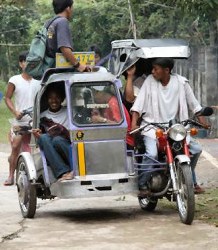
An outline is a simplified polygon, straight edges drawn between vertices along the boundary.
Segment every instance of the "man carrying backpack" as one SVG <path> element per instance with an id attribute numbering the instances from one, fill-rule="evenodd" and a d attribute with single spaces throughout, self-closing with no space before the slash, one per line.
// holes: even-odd
<path id="1" fill-rule="evenodd" d="M 56 52 L 61 52 L 66 59 L 79 71 L 82 72 L 87 70 L 86 65 L 81 65 L 74 56 L 72 52 L 73 50 L 72 36 L 71 33 L 69 26 L 69 20 L 71 19 L 73 12 L 73 0 L 53 0 L 53 7 L 54 11 L 57 16 L 57 18 L 52 22 L 48 28 L 47 37 L 47 55 L 51 57 L 55 57 Z"/>
<path id="2" fill-rule="evenodd" d="M 55 60 L 56 54 L 61 52 L 67 61 L 71 63 L 74 68 L 81 72 L 90 71 L 89 67 L 85 65 L 81 65 L 79 61 L 75 57 L 72 52 L 73 50 L 73 46 L 71 32 L 69 26 L 69 20 L 71 19 L 73 11 L 73 0 L 53 0 L 53 6 L 56 16 L 47 21 L 40 31 L 36 35 L 32 41 L 26 61 L 26 66 L 25 71 L 34 78 L 40 80 L 47 69 L 55 67 Z"/>

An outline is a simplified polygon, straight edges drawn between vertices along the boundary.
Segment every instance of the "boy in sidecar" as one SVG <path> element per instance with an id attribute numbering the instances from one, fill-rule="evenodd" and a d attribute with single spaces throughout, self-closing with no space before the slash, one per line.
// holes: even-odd
<path id="1" fill-rule="evenodd" d="M 69 180 L 73 179 L 73 172 L 70 168 L 69 161 L 69 157 L 70 141 L 68 129 L 68 124 L 67 109 L 61 105 L 65 97 L 65 93 L 61 93 L 60 88 L 50 85 L 47 90 L 47 99 L 49 108 L 40 115 L 41 119 L 40 125 L 41 129 L 33 129 L 33 135 L 37 138 L 39 146 L 44 152 L 45 156 L 51 167 L 53 171 L 54 175 L 58 181 L 65 180 Z"/>

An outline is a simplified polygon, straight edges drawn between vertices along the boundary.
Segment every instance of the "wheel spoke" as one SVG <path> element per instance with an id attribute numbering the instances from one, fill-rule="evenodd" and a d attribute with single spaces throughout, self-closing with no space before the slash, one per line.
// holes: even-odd
<path id="1" fill-rule="evenodd" d="M 177 204 L 180 216 L 182 222 L 186 224 L 191 224 L 193 220 L 194 216 L 194 195 L 192 187 L 192 177 L 190 169 L 190 167 L 191 166 L 183 164 L 185 165 L 177 165 L 178 183 L 179 191 L 177 195 Z"/>

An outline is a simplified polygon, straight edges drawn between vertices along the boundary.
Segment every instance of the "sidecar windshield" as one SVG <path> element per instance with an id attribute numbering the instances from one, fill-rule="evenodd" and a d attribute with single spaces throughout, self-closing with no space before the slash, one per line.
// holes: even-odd
<path id="1" fill-rule="evenodd" d="M 89 126 L 98 125 L 119 125 L 123 120 L 123 116 L 121 110 L 121 105 L 118 100 L 117 93 L 114 84 L 110 82 L 99 82 L 87 83 L 81 82 L 83 83 L 75 83 L 71 86 L 72 114 L 73 119 L 73 123 L 80 126 L 84 126 L 91 125 Z"/>

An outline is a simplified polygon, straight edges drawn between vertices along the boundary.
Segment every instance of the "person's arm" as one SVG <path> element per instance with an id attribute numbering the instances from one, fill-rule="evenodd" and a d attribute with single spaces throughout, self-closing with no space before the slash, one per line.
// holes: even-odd
<path id="1" fill-rule="evenodd" d="M 202 108 L 201 106 L 194 95 L 193 91 L 190 86 L 188 82 L 186 83 L 185 84 L 186 97 L 188 104 L 188 105 L 192 112 L 195 114 L 201 110 Z M 197 116 L 197 120 L 204 126 L 206 127 L 204 128 L 209 128 L 210 126 L 205 118 L 206 117 L 201 116 Z"/>
<path id="2" fill-rule="evenodd" d="M 63 55 L 67 60 L 68 61 L 79 71 L 82 72 L 86 70 L 86 65 L 83 65 L 79 63 L 73 54 L 71 48 L 65 47 L 61 47 L 60 50 Z"/>
<path id="3" fill-rule="evenodd" d="M 21 112 L 17 111 L 14 106 L 14 102 L 13 104 L 12 99 L 15 89 L 15 85 L 14 84 L 9 82 L 8 85 L 5 96 L 5 102 L 7 106 L 12 113 L 18 120 L 21 119 L 22 115 Z"/>
<path id="4" fill-rule="evenodd" d="M 209 129 L 211 127 L 210 123 L 209 125 L 205 117 L 203 116 L 198 116 L 197 119 L 199 122 L 200 123 L 204 126 L 205 129 Z"/>
<path id="5" fill-rule="evenodd" d="M 188 107 L 193 113 L 194 114 L 200 111 L 202 108 L 195 96 L 192 89 L 189 84 L 188 81 L 184 83 L 184 84 L 186 99 L 188 106 Z"/>
<path id="6" fill-rule="evenodd" d="M 132 130 L 134 130 L 138 128 L 139 126 L 137 124 L 138 120 L 140 116 L 141 115 L 137 112 L 133 111 L 132 114 L 131 129 Z"/>
<path id="7" fill-rule="evenodd" d="M 218 106 L 212 106 L 210 107 L 218 110 Z"/>
<path id="8" fill-rule="evenodd" d="M 131 103 L 133 103 L 135 99 L 133 85 L 133 81 L 136 69 L 135 65 L 134 65 L 128 69 L 127 72 L 127 80 L 124 92 L 124 96 L 126 100 L 127 101 Z"/>

